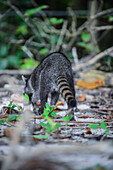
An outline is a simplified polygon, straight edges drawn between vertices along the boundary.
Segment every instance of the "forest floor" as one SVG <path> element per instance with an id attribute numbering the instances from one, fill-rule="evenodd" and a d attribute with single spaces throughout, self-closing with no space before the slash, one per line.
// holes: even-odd
<path id="1" fill-rule="evenodd" d="M 56 117 L 50 119 L 50 121 L 53 120 L 52 124 L 54 127 L 56 123 L 60 123 L 60 127 L 47 133 L 46 128 L 40 125 L 40 121 L 44 123 L 44 116 L 38 116 L 32 113 L 32 105 L 27 105 L 23 95 L 22 97 L 23 87 L 23 83 L 20 79 L 20 75 L 13 76 L 6 74 L 1 75 L 0 82 L 0 156 L 0 169 L 5 170 L 15 170 L 46 169 L 51 170 L 55 169 L 66 170 L 64 169 L 75 170 L 85 170 L 93 169 L 100 170 L 113 170 L 113 101 L 112 74 L 106 78 L 106 75 L 102 74 L 102 72 L 93 71 L 93 73 L 81 75 L 82 79 L 76 77 L 76 85 L 75 85 L 78 110 L 74 115 L 75 120 L 66 122 L 63 118 L 66 114 L 66 104 L 62 98 L 60 97 L 59 105 L 57 109 Z M 87 79 L 90 82 L 86 82 Z"/>

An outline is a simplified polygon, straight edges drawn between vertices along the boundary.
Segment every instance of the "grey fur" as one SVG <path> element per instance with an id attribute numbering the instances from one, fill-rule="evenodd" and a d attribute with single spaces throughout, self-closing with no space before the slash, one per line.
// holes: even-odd
<path id="1" fill-rule="evenodd" d="M 25 84 L 24 93 L 28 94 L 30 96 L 30 100 L 33 105 L 34 109 L 35 108 L 37 107 L 36 102 L 40 100 L 41 104 L 41 107 L 39 111 L 39 114 L 43 113 L 43 110 L 47 101 L 48 95 L 51 94 L 51 105 L 55 105 L 58 100 L 60 92 L 59 85 L 57 81 L 57 80 L 59 76 L 64 77 L 66 83 L 68 84 L 69 90 L 71 93 L 73 97 L 71 99 L 71 103 L 69 103 L 67 100 L 68 108 L 75 107 L 76 107 L 75 92 L 74 88 L 74 84 L 72 70 L 70 61 L 67 58 L 64 54 L 57 52 L 55 52 L 50 54 L 34 69 L 34 70 L 30 76 L 27 80 L 23 78 Z M 72 103 L 74 103 L 75 104 L 70 104 Z M 62 95 L 64 98 L 63 94 Z M 72 101 L 73 99 L 73 102 Z"/>

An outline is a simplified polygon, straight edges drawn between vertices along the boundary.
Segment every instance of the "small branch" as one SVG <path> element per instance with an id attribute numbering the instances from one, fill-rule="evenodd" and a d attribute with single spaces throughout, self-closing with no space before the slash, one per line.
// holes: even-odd
<path id="1" fill-rule="evenodd" d="M 0 75 L 14 75 L 12 76 L 17 75 L 30 75 L 32 71 L 32 69 L 27 69 L 25 70 L 0 70 Z"/>
<path id="2" fill-rule="evenodd" d="M 5 15 L 7 15 L 7 13 L 11 11 L 11 9 L 8 9 L 5 13 L 1 14 L 0 15 L 0 22 L 4 16 L 5 18 Z"/>
<path id="3" fill-rule="evenodd" d="M 61 31 L 59 39 L 56 46 L 56 51 L 59 51 L 60 47 L 62 43 L 62 41 L 67 29 L 67 26 L 68 22 L 66 21 L 64 21 Z"/>
<path id="4" fill-rule="evenodd" d="M 39 34 L 33 25 L 34 24 L 32 24 L 27 20 L 29 19 L 26 19 L 19 9 L 10 2 L 10 0 L 8 0 L 7 3 L 7 5 L 11 7 L 11 9 L 13 9 L 20 18 L 30 27 L 35 35 L 39 37 L 38 34 Z"/>
<path id="5" fill-rule="evenodd" d="M 75 47 L 72 48 L 72 54 L 74 59 L 75 67 L 77 65 L 79 61 L 78 58 L 77 51 Z"/>
<path id="6" fill-rule="evenodd" d="M 95 63 L 106 55 L 110 54 L 113 50 L 113 46 L 100 53 L 95 56 L 90 60 L 88 60 L 90 61 L 86 63 L 82 63 L 76 66 L 76 68 L 74 68 L 74 71 L 77 71 L 85 67 L 95 64 Z"/>
<path id="7" fill-rule="evenodd" d="M 91 17 L 91 21 L 92 20 L 101 16 L 104 15 L 108 14 L 113 12 L 113 8 L 109 9 L 108 9 L 98 13 L 95 15 Z"/>
<path id="8" fill-rule="evenodd" d="M 91 29 L 94 30 L 98 31 L 107 30 L 113 29 L 113 26 L 109 25 L 107 26 L 92 26 Z"/>

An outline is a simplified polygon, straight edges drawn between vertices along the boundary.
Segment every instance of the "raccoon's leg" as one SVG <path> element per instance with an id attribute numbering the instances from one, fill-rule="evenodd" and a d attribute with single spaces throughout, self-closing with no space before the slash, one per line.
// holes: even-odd
<path id="1" fill-rule="evenodd" d="M 32 99 L 33 112 L 36 114 L 38 114 L 39 110 L 39 106 L 37 104 L 39 98 L 37 96 L 39 95 L 37 91 L 33 94 Z"/>
<path id="2" fill-rule="evenodd" d="M 59 97 L 59 92 L 54 91 L 54 92 L 51 93 L 51 100 L 50 105 L 53 106 L 51 105 L 56 105 L 57 102 Z"/>
<path id="3" fill-rule="evenodd" d="M 48 94 L 44 94 L 43 92 L 40 94 L 41 106 L 39 110 L 39 114 L 42 114 L 44 110 L 47 100 L 48 96 Z"/>

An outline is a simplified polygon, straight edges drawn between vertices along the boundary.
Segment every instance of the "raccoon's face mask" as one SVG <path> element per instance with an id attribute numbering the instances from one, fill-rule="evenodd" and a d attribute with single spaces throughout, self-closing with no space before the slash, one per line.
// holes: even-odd
<path id="1" fill-rule="evenodd" d="M 25 92 L 29 97 L 29 105 L 31 102 L 32 98 L 32 94 L 30 88 L 28 84 L 28 82 L 27 78 L 25 78 L 22 74 L 22 79 L 24 83 L 24 90 L 23 95 L 25 95 Z"/>

